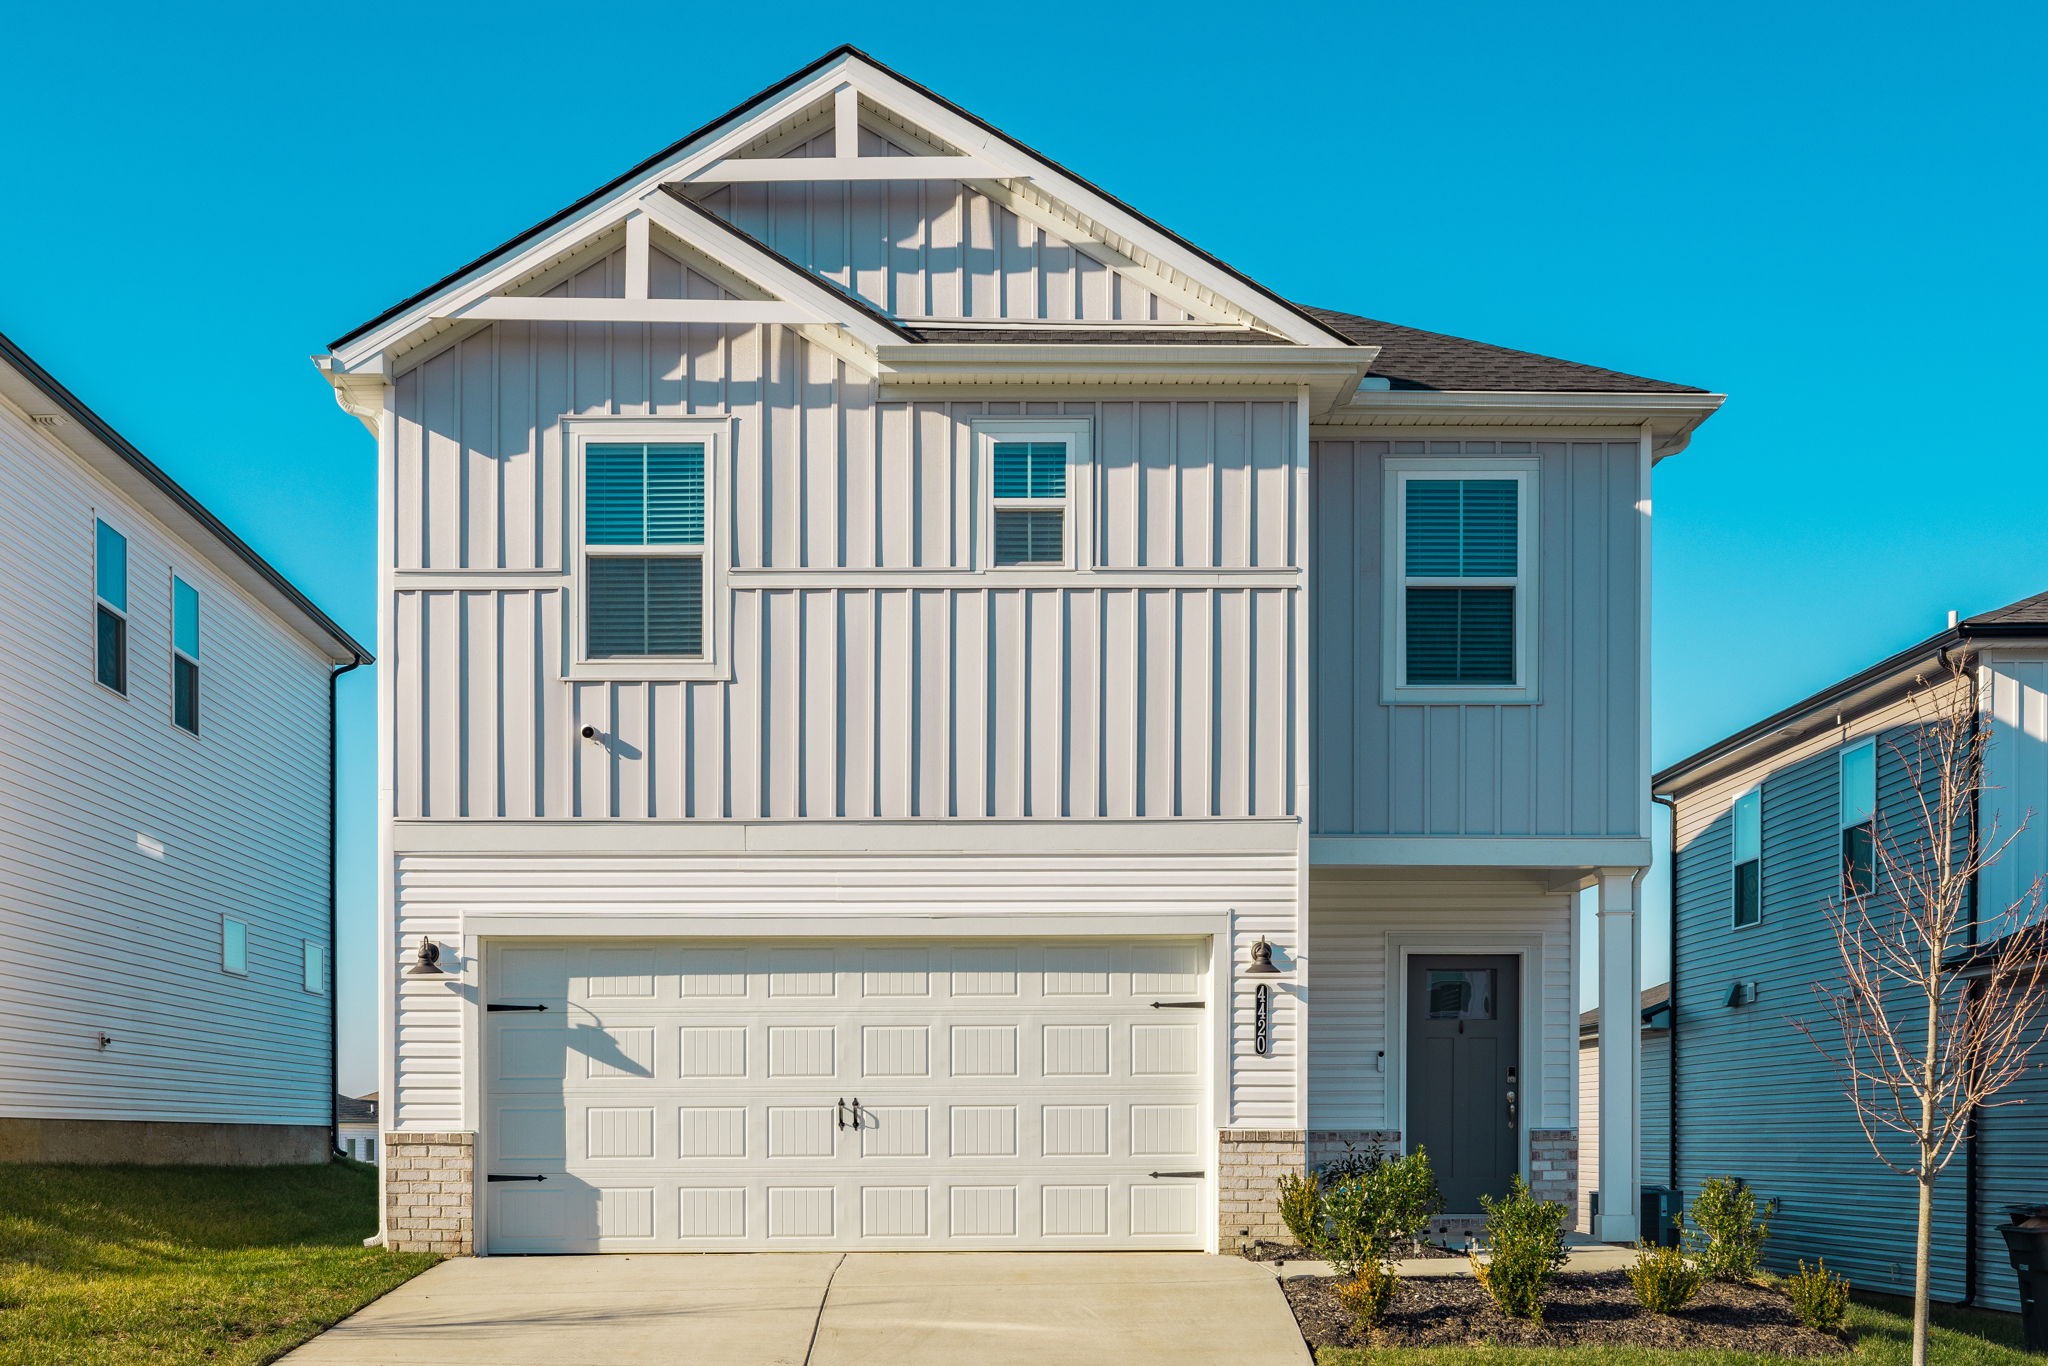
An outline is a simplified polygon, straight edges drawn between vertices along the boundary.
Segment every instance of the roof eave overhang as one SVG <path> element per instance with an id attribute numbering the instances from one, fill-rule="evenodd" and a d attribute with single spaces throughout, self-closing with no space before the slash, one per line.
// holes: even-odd
<path id="1" fill-rule="evenodd" d="M 1705 393 L 1455 391 L 1363 389 L 1318 421 L 1321 425 L 1369 428 L 1487 426 L 1612 426 L 1620 428 L 1650 428 L 1653 461 L 1679 453 L 1688 445 L 1694 431 L 1725 402 L 1725 395 Z"/>
<path id="2" fill-rule="evenodd" d="M 1342 402 L 1356 387 L 1378 354 L 1378 348 L 1355 346 L 1246 345 L 964 344 L 909 343 L 884 345 L 876 351 L 883 389 L 918 389 L 1035 386 L 1114 387 L 1179 386 L 1308 388 L 1312 412 L 1319 414 Z"/>

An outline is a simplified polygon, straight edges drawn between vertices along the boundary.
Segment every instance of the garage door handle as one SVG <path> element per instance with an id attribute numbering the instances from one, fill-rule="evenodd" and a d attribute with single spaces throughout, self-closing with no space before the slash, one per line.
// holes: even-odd
<path id="1" fill-rule="evenodd" d="M 543 1175 L 497 1174 L 489 1174 L 486 1181 L 492 1183 L 501 1182 L 544 1182 L 547 1178 Z"/>
<path id="2" fill-rule="evenodd" d="M 1154 1179 L 1167 1178 L 1194 1179 L 1202 1178 L 1207 1175 L 1206 1171 L 1196 1170 L 1192 1171 L 1153 1171 L 1148 1173 L 1149 1177 Z"/>
<path id="3" fill-rule="evenodd" d="M 549 1008 L 544 1004 L 489 1003 L 486 1007 L 487 1012 L 545 1012 Z"/>
<path id="4" fill-rule="evenodd" d="M 1205 1002 L 1199 1001 L 1155 1001 L 1151 1003 L 1151 1008 L 1158 1009 L 1198 1009 L 1205 1007 Z"/>

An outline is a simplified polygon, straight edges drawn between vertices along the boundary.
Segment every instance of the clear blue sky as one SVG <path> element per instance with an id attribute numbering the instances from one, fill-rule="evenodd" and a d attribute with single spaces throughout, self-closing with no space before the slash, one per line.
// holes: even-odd
<path id="1" fill-rule="evenodd" d="M 1905 4 L 1364 4 L 1225 6 L 1003 11 L 827 6 L 608 5 L 587 10 L 510 1 L 361 12 L 294 6 L 33 5 L 10 15 L 8 78 L 0 84 L 0 325 L 366 641 L 373 637 L 373 459 L 369 435 L 336 407 L 306 357 L 325 342 L 843 40 L 855 42 L 1085 174 L 1293 298 L 1729 392 L 1729 405 L 1657 480 L 1655 761 L 1665 763 L 1967 613 L 2048 588 L 2039 509 L 2048 506 L 2039 399 L 2047 363 L 2040 53 L 2048 43 L 2048 8 L 2006 2 L 1951 13 Z M 372 686 L 344 684 L 344 1083 L 371 1087 Z M 1656 981 L 1666 950 L 1653 925 L 1646 976 Z"/>

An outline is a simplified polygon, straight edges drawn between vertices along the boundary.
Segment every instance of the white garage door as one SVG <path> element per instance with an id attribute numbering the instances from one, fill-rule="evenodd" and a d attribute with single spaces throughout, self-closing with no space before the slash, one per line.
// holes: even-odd
<path id="1" fill-rule="evenodd" d="M 1200 1249 L 1205 1243 L 1208 1049 L 1205 945 L 1194 941 L 747 943 L 684 941 L 495 945 L 486 964 L 485 1125 L 487 1246 L 499 1253 L 798 1248 Z"/>

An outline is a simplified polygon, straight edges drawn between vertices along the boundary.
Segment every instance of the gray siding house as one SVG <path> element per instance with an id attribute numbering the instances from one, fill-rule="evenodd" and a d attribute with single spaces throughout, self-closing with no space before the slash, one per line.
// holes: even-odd
<path id="1" fill-rule="evenodd" d="M 1790 1023 L 1819 1015 L 1811 984 L 1836 979 L 1841 966 L 1823 907 L 1840 892 L 1846 832 L 1874 818 L 1897 837 L 1919 821 L 1905 756 L 1912 754 L 1916 695 L 1945 696 L 1948 660 L 1968 661 L 1971 699 L 1989 735 L 1984 820 L 2010 832 L 2030 812 L 2032 823 L 1977 888 L 1983 906 L 2008 905 L 2048 863 L 2048 593 L 1955 625 L 1655 775 L 1655 791 L 1674 800 L 1672 1064 L 1676 1100 L 1669 1166 L 1676 1186 L 1689 1194 L 1710 1176 L 1738 1176 L 1779 1207 L 1766 1257 L 1776 1270 L 1819 1256 L 1865 1289 L 1909 1293 L 1916 1188 L 1875 1161 L 1834 1068 Z M 2048 1201 L 2048 1051 L 2040 1051 L 2026 1078 L 2007 1094 L 2021 1104 L 1989 1108 L 1937 1187 L 1934 1295 L 1942 1299 L 2016 1310 L 2016 1288 L 1997 1229 L 2008 1203 Z"/>
<path id="2" fill-rule="evenodd" d="M 1643 1188 L 1675 1189 L 1675 1178 L 1670 1166 L 1670 1047 L 1672 1008 L 1669 982 L 1645 989 L 1641 995 L 1640 1082 L 1638 1177 Z M 1591 1233 L 1595 1227 L 1594 1212 L 1599 1203 L 1597 1179 L 1591 1175 L 1599 1171 L 1600 1130 L 1597 1103 L 1600 1080 L 1600 1011 L 1597 1007 L 1581 1012 L 1579 1019 L 1579 1063 L 1580 1119 L 1578 1147 L 1579 1167 L 1589 1178 L 1581 1183 L 1577 1210 L 1579 1231 Z M 1646 1239 L 1656 1239 L 1662 1231 L 1645 1222 L 1641 1232 Z"/>

